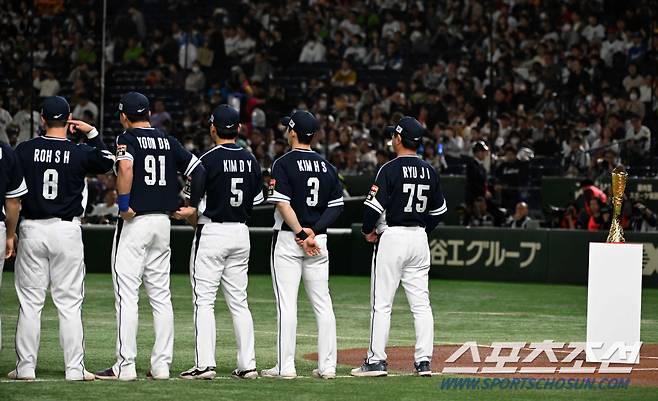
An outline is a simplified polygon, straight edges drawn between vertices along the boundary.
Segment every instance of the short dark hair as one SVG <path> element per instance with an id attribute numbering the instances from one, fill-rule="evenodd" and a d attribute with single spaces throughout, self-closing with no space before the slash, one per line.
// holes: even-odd
<path id="1" fill-rule="evenodd" d="M 68 123 L 68 121 L 56 120 L 46 120 L 45 122 L 46 128 L 65 128 Z"/>
<path id="2" fill-rule="evenodd" d="M 150 122 L 150 117 L 148 114 L 138 115 L 126 114 L 124 113 L 129 122 L 133 123 L 140 122 Z"/>
<path id="3" fill-rule="evenodd" d="M 238 130 L 237 127 L 232 129 L 221 129 L 216 127 L 218 137 L 224 139 L 233 139 L 237 138 L 238 134 Z"/>
<path id="4" fill-rule="evenodd" d="M 420 146 L 420 141 L 413 141 L 400 136 L 401 140 L 401 143 L 404 148 L 412 150 L 417 150 Z"/>
<path id="5" fill-rule="evenodd" d="M 298 134 L 297 136 L 299 143 L 306 145 L 308 145 L 312 142 L 314 135 L 300 135 Z"/>

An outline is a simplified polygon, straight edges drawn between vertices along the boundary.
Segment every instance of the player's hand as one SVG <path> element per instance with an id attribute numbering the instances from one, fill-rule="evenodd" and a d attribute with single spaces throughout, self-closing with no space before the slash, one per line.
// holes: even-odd
<path id="1" fill-rule="evenodd" d="M 376 243 L 378 240 L 378 235 L 374 229 L 372 232 L 368 234 L 364 234 L 365 240 L 370 243 Z"/>
<path id="2" fill-rule="evenodd" d="M 16 235 L 13 236 L 6 239 L 6 244 L 5 259 L 9 259 L 10 258 L 16 254 Z"/>
<path id="3" fill-rule="evenodd" d="M 124 220 L 130 220 L 134 218 L 136 214 L 132 209 L 133 208 L 129 208 L 127 211 L 119 213 Z"/>
<path id="4" fill-rule="evenodd" d="M 310 237 L 314 238 L 315 236 L 315 235 L 314 231 L 310 228 L 302 228 L 303 231 Z M 303 247 L 302 243 L 305 242 L 295 236 L 295 240 L 298 246 Z"/>
<path id="5" fill-rule="evenodd" d="M 196 213 L 197 209 L 198 208 L 187 206 L 179 208 L 176 212 L 173 213 L 173 217 L 178 220 L 186 220 L 188 219 Z"/>
<path id="6" fill-rule="evenodd" d="M 72 133 L 76 130 L 80 131 L 86 134 L 87 133 L 91 131 L 91 130 L 95 128 L 91 125 L 83 121 L 79 120 L 70 120 L 68 121 L 69 125 L 71 134 Z"/>
<path id="7" fill-rule="evenodd" d="M 307 239 L 302 242 L 302 249 L 303 247 L 305 253 L 309 256 L 316 256 L 320 255 L 321 251 L 321 249 L 318 244 L 314 237 L 309 236 Z"/>

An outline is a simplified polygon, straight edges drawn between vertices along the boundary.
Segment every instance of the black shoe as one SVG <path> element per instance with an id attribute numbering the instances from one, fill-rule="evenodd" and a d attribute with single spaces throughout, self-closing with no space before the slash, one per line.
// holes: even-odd
<path id="1" fill-rule="evenodd" d="M 236 378 L 243 379 L 255 379 L 258 377 L 258 373 L 256 369 L 244 370 L 240 370 L 236 369 L 232 372 L 232 376 Z"/>
<path id="2" fill-rule="evenodd" d="M 194 367 L 190 369 L 181 373 L 180 378 L 189 380 L 198 379 L 212 380 L 216 376 L 215 367 L 207 367 L 204 369 L 199 369 Z"/>
<path id="3" fill-rule="evenodd" d="M 112 368 L 111 367 L 105 370 L 96 372 L 95 374 L 95 378 L 101 380 L 117 380 L 118 378 L 115 374 Z"/>
<path id="4" fill-rule="evenodd" d="M 422 361 L 420 362 L 414 363 L 415 373 L 416 375 L 421 376 L 431 376 L 432 375 L 431 366 L 429 361 Z"/>
<path id="5" fill-rule="evenodd" d="M 367 363 L 367 360 L 365 360 L 361 367 L 353 369 L 350 372 L 352 376 L 363 377 L 374 377 L 387 376 L 387 361 L 382 361 L 371 363 Z"/>

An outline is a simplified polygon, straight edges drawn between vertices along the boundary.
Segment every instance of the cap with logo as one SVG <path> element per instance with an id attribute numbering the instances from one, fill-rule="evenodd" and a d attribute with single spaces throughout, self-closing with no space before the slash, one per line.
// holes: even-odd
<path id="1" fill-rule="evenodd" d="M 405 116 L 400 120 L 396 126 L 392 126 L 386 127 L 384 131 L 387 136 L 392 136 L 398 134 L 403 138 L 415 142 L 420 142 L 426 131 L 426 129 L 414 118 L 409 116 Z"/>
<path id="2" fill-rule="evenodd" d="M 298 110 L 293 113 L 290 117 L 284 117 L 281 121 L 282 125 L 287 126 L 290 130 L 294 130 L 298 135 L 312 136 L 319 129 L 319 125 L 318 121 L 315 116 L 311 113 L 307 111 L 303 110 Z"/>
<path id="3" fill-rule="evenodd" d="M 59 96 L 53 96 L 45 99 L 42 105 L 42 109 L 41 114 L 46 121 L 66 121 L 71 113 L 69 103 L 63 97 Z"/>
<path id="4" fill-rule="evenodd" d="M 490 149 L 484 141 L 477 141 L 473 144 L 472 149 L 472 150 L 475 154 L 475 152 L 483 151 L 487 151 Z"/>
<path id="5" fill-rule="evenodd" d="M 120 100 L 117 114 L 124 113 L 128 115 L 145 115 L 149 113 L 150 107 L 149 101 L 147 97 L 140 93 L 136 92 L 128 92 L 122 96 Z"/>
<path id="6" fill-rule="evenodd" d="M 218 130 L 223 131 L 232 131 L 238 128 L 239 120 L 239 112 L 231 106 L 223 104 L 215 108 L 209 120 L 209 123 L 213 124 Z"/>

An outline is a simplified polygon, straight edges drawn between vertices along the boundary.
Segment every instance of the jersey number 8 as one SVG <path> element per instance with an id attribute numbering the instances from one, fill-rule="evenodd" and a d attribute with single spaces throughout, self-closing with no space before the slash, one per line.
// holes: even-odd
<path id="1" fill-rule="evenodd" d="M 56 198 L 58 193 L 58 171 L 54 169 L 48 169 L 44 171 L 43 178 L 43 190 L 42 194 L 45 200 L 52 200 Z"/>
<path id="2" fill-rule="evenodd" d="M 409 193 L 409 196 L 407 204 L 404 209 L 404 212 L 409 213 L 413 212 L 414 195 L 415 193 L 417 198 L 420 203 L 416 204 L 416 210 L 418 213 L 422 213 L 426 211 L 428 200 L 427 195 L 424 195 L 423 192 L 430 189 L 430 186 L 421 184 L 417 185 L 413 184 L 403 184 L 403 193 Z"/>

